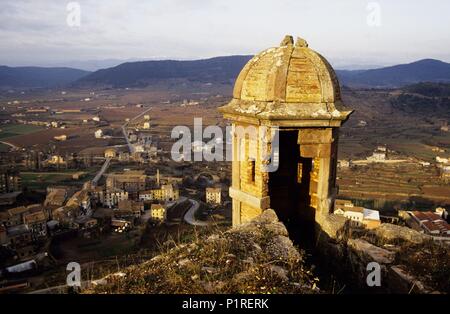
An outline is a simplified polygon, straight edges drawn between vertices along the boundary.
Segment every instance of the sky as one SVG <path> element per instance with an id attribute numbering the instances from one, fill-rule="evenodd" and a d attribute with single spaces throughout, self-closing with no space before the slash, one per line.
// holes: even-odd
<path id="1" fill-rule="evenodd" d="M 14 65 L 99 67 L 106 64 L 110 65 L 125 60 L 176 59 L 195 59 L 227 55 L 255 54 L 269 47 L 277 46 L 286 34 L 302 37 L 308 41 L 310 47 L 323 55 L 337 68 L 365 68 L 411 62 L 426 58 L 433 58 L 450 62 L 450 0 L 383 0 L 377 1 L 355 0 L 146 0 L 83 0 L 75 1 L 53 0 L 0 0 L 0 65 Z"/>

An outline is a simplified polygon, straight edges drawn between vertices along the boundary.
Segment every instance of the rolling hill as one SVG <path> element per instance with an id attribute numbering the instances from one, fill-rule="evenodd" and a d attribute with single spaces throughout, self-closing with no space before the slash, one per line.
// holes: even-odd
<path id="1" fill-rule="evenodd" d="M 358 70 L 354 71 L 338 70 L 337 74 L 342 85 L 346 85 L 354 87 L 379 87 L 386 88 L 398 87 L 421 82 L 450 82 L 450 64 L 438 60 L 430 59 L 425 59 L 414 62 L 376 69 L 366 70 Z"/>
<path id="2" fill-rule="evenodd" d="M 94 88 L 141 87 L 159 84 L 173 84 L 174 80 L 180 80 L 201 83 L 224 84 L 232 84 L 242 68 L 252 56 L 251 55 L 235 56 L 217 57 L 208 59 L 187 61 L 166 60 L 154 61 L 127 62 L 116 66 L 92 72 L 69 68 L 12 67 L 0 66 L 0 88 L 13 88 L 50 87 L 64 86 Z M 422 82 L 450 82 L 450 64 L 435 59 L 424 59 L 412 63 L 367 70 L 336 70 L 341 85 L 359 88 L 397 88 Z"/>
<path id="3" fill-rule="evenodd" d="M 0 88 L 6 89 L 7 88 L 40 88 L 45 87 L 49 88 L 53 87 L 64 86 L 77 80 L 84 76 L 88 75 L 91 72 L 70 68 L 59 67 L 57 68 L 35 67 L 16 67 L 0 66 Z"/>
<path id="4" fill-rule="evenodd" d="M 77 81 L 75 86 L 97 86 L 120 87 L 143 86 L 149 85 L 167 80 L 176 79 L 183 79 L 196 82 L 209 83 L 232 83 L 235 79 L 242 68 L 252 56 L 230 56 L 228 57 L 218 57 L 209 59 L 188 61 L 178 61 L 172 60 L 152 61 L 132 62 L 124 63 L 115 67 L 99 70 Z"/>
<path id="5" fill-rule="evenodd" d="M 115 67 L 99 70 L 78 80 L 75 86 L 96 86 L 119 87 L 145 86 L 172 79 L 184 79 L 190 81 L 209 83 L 232 83 L 251 56 L 229 56 L 201 60 L 187 61 L 177 61 L 171 60 L 134 62 L 124 63 Z M 337 70 L 336 72 L 342 85 L 354 87 L 385 88 L 394 88 L 421 82 L 450 82 L 450 64 L 437 60 L 425 59 L 416 62 L 369 70 Z"/>
<path id="6" fill-rule="evenodd" d="M 429 117 L 434 116 L 444 119 L 450 119 L 450 84 L 440 83 L 428 83 L 420 83 L 403 87 L 393 92 L 389 100 L 393 108 L 401 111 L 401 112 L 419 116 L 421 115 Z"/>

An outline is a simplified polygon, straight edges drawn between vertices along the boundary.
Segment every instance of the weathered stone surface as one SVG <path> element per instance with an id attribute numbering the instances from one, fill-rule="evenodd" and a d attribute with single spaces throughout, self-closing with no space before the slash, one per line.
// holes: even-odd
<path id="1" fill-rule="evenodd" d="M 262 229 L 260 224 L 256 224 L 251 222 L 247 222 L 237 226 L 230 230 L 229 232 L 234 233 L 239 233 L 243 234 L 248 233 L 253 235 L 260 234 Z"/>
<path id="2" fill-rule="evenodd" d="M 263 231 L 272 233 L 274 235 L 282 235 L 287 236 L 288 234 L 286 227 L 278 221 L 278 218 L 275 212 L 271 209 L 266 209 L 263 213 L 252 220 L 248 222 L 236 226 L 229 232 L 235 232 L 257 234 Z"/>
<path id="3" fill-rule="evenodd" d="M 342 107 L 339 84 L 333 69 L 325 59 L 313 50 L 309 48 L 305 40 L 299 38 L 295 46 L 290 43 L 290 39 L 284 40 L 281 46 L 267 49 L 254 57 L 243 68 L 236 81 L 233 93 L 233 100 L 227 105 L 219 109 L 222 113 L 234 115 L 233 119 L 237 120 L 243 116 L 257 116 L 262 119 L 275 119 L 295 117 L 309 119 L 305 123 L 311 126 L 321 126 L 314 123 L 320 120 L 325 120 L 337 122 L 337 126 L 348 118 L 351 111 L 340 111 Z"/>
<path id="4" fill-rule="evenodd" d="M 277 259 L 292 258 L 299 258 L 300 254 L 294 246 L 292 242 L 288 237 L 288 232 L 285 226 L 279 221 L 275 211 L 271 209 L 266 209 L 261 215 L 246 223 L 239 225 L 227 232 L 237 234 L 241 237 L 248 235 L 255 238 L 260 238 L 268 234 L 272 237 L 267 246 L 262 248 L 255 242 L 252 246 L 252 250 L 249 251 L 249 255 L 253 255 L 258 254 L 262 250 L 266 251 L 270 255 Z"/>
<path id="5" fill-rule="evenodd" d="M 394 241 L 401 240 L 413 243 L 420 244 L 424 242 L 432 239 L 430 236 L 420 233 L 410 228 L 400 226 L 391 224 L 383 223 L 378 228 L 374 229 L 374 233 L 380 238 L 389 241 Z"/>
<path id="6" fill-rule="evenodd" d="M 389 268 L 389 289 L 397 293 L 428 293 L 433 292 L 413 275 L 407 271 L 407 267 L 403 265 L 394 265 Z"/>
<path id="7" fill-rule="evenodd" d="M 249 61 L 236 81 L 233 96 L 240 99 L 260 101 L 272 101 L 279 100 L 288 102 L 299 103 L 326 102 L 332 103 L 338 101 L 340 96 L 338 83 L 333 70 L 326 60 L 308 47 L 306 41 L 301 38 L 297 39 L 297 44 L 293 47 L 292 38 L 288 35 L 278 48 L 270 48 L 262 52 Z M 277 85 L 278 82 L 284 82 L 283 89 L 278 90 Z"/>
<path id="8" fill-rule="evenodd" d="M 324 215 L 320 221 L 318 221 L 321 229 L 319 233 L 319 237 L 327 236 L 333 239 L 338 239 L 346 236 L 348 231 L 348 221 L 345 217 L 332 214 Z M 324 235 L 321 234 L 323 231 Z"/>
<path id="9" fill-rule="evenodd" d="M 264 211 L 263 211 L 261 215 L 255 218 L 252 223 L 256 224 L 261 223 L 271 223 L 278 222 L 278 218 L 274 210 L 272 209 L 268 209 Z"/>
<path id="10" fill-rule="evenodd" d="M 363 261 L 368 263 L 371 262 L 376 262 L 380 264 L 389 264 L 393 262 L 395 258 L 395 253 L 378 247 L 364 240 L 358 239 L 349 239 L 347 243 L 350 248 L 353 249 L 355 254 L 359 256 Z"/>
<path id="11" fill-rule="evenodd" d="M 311 128 L 313 129 L 303 129 L 299 130 L 298 139 L 298 144 L 324 144 L 331 143 L 333 139 L 332 136 L 332 130 L 331 128 L 323 129 Z"/>
<path id="12" fill-rule="evenodd" d="M 331 145 L 329 144 L 306 144 L 300 146 L 300 154 L 302 157 L 309 158 L 319 157 L 321 158 L 330 157 L 331 155 Z"/>

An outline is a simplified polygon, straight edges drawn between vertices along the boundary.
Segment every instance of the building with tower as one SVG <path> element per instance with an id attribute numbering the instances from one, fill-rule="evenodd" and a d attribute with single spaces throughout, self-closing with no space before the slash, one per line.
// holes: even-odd
<path id="1" fill-rule="evenodd" d="M 342 103 L 339 84 L 334 71 L 324 57 L 308 47 L 307 42 L 299 37 L 295 43 L 292 36 L 286 36 L 279 47 L 267 49 L 254 57 L 244 66 L 235 83 L 232 100 L 226 105 L 218 108 L 225 118 L 231 120 L 233 156 L 232 167 L 232 183 L 229 193 L 233 201 L 232 213 L 233 225 L 244 223 L 259 215 L 264 209 L 273 208 L 288 228 L 303 222 L 317 222 L 333 211 L 334 199 L 337 193 L 336 178 L 338 136 L 339 127 L 347 120 L 352 111 L 345 109 Z M 256 137 L 246 131 L 250 128 L 256 131 Z M 275 166 L 275 171 L 267 165 Z"/>

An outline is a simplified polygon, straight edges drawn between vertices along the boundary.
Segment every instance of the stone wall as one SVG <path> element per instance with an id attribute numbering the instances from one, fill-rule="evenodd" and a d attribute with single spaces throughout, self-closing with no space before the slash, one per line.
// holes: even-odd
<path id="1" fill-rule="evenodd" d="M 319 256 L 319 260 L 323 261 L 323 267 L 336 274 L 338 278 L 349 287 L 348 291 L 364 292 L 387 293 L 432 293 L 437 291 L 427 285 L 414 273 L 409 265 L 400 264 L 401 260 L 402 248 L 406 245 L 426 246 L 431 244 L 432 238 L 409 228 L 388 224 L 383 224 L 372 231 L 358 231 L 352 230 L 344 217 L 331 214 L 322 221 L 318 229 L 317 235 L 318 239 L 317 253 Z M 381 272 L 381 286 L 368 287 L 367 277 L 374 269 L 367 266 L 373 262 L 379 263 Z"/>

